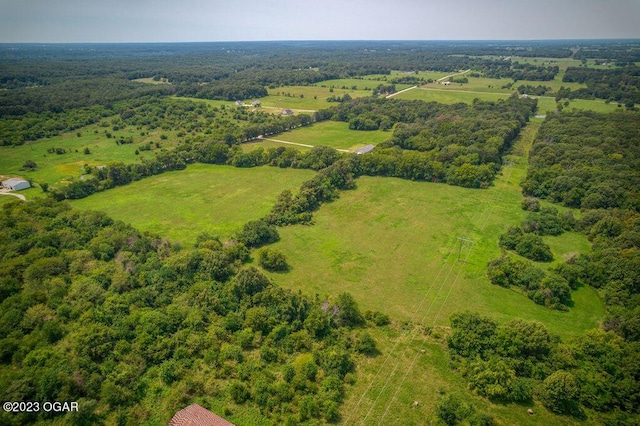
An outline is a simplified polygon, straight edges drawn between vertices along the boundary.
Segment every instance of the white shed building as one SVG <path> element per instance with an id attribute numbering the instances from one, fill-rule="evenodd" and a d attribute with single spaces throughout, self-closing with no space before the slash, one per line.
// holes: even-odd
<path id="1" fill-rule="evenodd" d="M 28 188 L 31 186 L 29 182 L 23 179 L 17 178 L 12 178 L 1 182 L 2 186 L 7 189 L 15 191 L 17 191 Z"/>
<path id="2" fill-rule="evenodd" d="M 355 152 L 358 156 L 359 155 L 367 153 L 373 151 L 373 150 L 375 147 L 375 146 L 370 144 L 355 150 Z"/>

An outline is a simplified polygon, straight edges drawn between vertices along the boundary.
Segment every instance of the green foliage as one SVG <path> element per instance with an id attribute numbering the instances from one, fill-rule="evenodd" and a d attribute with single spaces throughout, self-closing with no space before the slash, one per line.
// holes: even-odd
<path id="1" fill-rule="evenodd" d="M 636 189 L 640 184 L 637 163 L 640 155 L 638 151 L 640 136 L 637 113 L 626 113 L 600 114 L 581 111 L 550 116 L 541 126 L 531 152 L 530 166 L 525 179 L 522 184 L 525 195 L 543 198 L 572 207 L 580 207 L 592 209 L 603 208 L 631 208 L 637 210 L 640 205 Z"/>
<path id="2" fill-rule="evenodd" d="M 248 247 L 259 247 L 279 240 L 279 236 L 275 227 L 264 220 L 256 220 L 248 222 L 244 225 L 242 231 L 237 236 L 238 241 Z"/>
<path id="3" fill-rule="evenodd" d="M 361 314 L 357 305 L 351 294 L 345 292 L 340 294 L 336 297 L 334 306 L 336 312 L 335 319 L 339 325 L 352 326 L 359 325 L 364 323 L 364 319 Z"/>
<path id="4" fill-rule="evenodd" d="M 520 227 L 510 227 L 505 234 L 500 236 L 499 243 L 502 248 L 509 250 L 513 250 L 520 255 L 534 261 L 545 262 L 551 261 L 553 258 L 550 247 L 543 241 L 541 237 L 531 232 L 526 232 Z"/>
<path id="5" fill-rule="evenodd" d="M 369 333 L 364 332 L 358 336 L 355 345 L 355 349 L 357 352 L 369 355 L 373 355 L 377 353 L 376 343 Z"/>
<path id="6" fill-rule="evenodd" d="M 6 390 L 5 397 L 14 400 L 65 400 L 92 399 L 74 417 L 79 423 L 100 421 L 110 415 L 140 423 L 149 420 L 139 410 L 152 410 L 159 402 L 171 407 L 169 412 L 158 414 L 162 421 L 193 398 L 205 395 L 260 409 L 264 416 L 294 416 L 299 420 L 339 420 L 339 407 L 344 397 L 344 376 L 354 370 L 355 341 L 363 347 L 372 344 L 364 331 L 352 335 L 348 328 L 337 328 L 338 316 L 325 312 L 319 302 L 274 286 L 256 267 L 243 267 L 239 256 L 230 256 L 229 246 L 210 236 L 201 235 L 195 248 L 182 249 L 96 213 L 71 210 L 67 204 L 44 199 L 26 203 L 7 204 L 0 212 L 0 256 L 4 259 L 0 272 L 3 295 L 0 305 L 0 387 Z M 344 325 L 361 323 L 357 304 L 347 295 L 338 296 L 335 314 L 341 309 Z M 22 424 L 46 421 L 46 413 L 20 419 Z M 214 392 L 205 389 L 205 382 L 213 385 Z"/>
<path id="7" fill-rule="evenodd" d="M 452 395 L 447 395 L 442 397 L 437 406 L 437 413 L 439 418 L 448 426 L 452 426 L 460 424 L 467 419 L 473 414 L 474 410 L 473 406 L 470 405 L 459 397 Z"/>
<path id="8" fill-rule="evenodd" d="M 470 388 L 476 391 L 481 395 L 491 399 L 503 400 L 507 400 L 512 386 L 516 378 L 514 370 L 510 368 L 505 361 L 499 358 L 492 357 L 488 361 L 478 360 L 470 362 L 466 367 L 465 371 L 468 378 Z"/>
<path id="9" fill-rule="evenodd" d="M 379 326 L 384 326 L 390 324 L 390 320 L 389 316 L 381 312 L 377 311 L 367 311 L 364 313 L 364 317 L 367 321 L 371 321 L 374 325 Z"/>
<path id="10" fill-rule="evenodd" d="M 267 248 L 261 250 L 259 254 L 259 262 L 262 267 L 268 270 L 273 271 L 287 271 L 289 268 L 286 257 L 283 253 L 273 249 Z"/>
<path id="11" fill-rule="evenodd" d="M 580 390 L 577 380 L 571 373 L 564 371 L 556 371 L 544 380 L 540 393 L 540 399 L 547 408 L 554 412 L 561 414 L 569 414 L 580 415 L 579 400 Z"/>

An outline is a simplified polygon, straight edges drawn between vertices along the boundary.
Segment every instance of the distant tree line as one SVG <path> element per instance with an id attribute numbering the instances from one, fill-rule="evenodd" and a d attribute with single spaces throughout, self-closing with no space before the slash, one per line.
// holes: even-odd
<path id="1" fill-rule="evenodd" d="M 563 77 L 563 82 L 577 82 L 586 84 L 587 87 L 574 90 L 562 87 L 556 94 L 556 99 L 592 99 L 597 98 L 617 102 L 631 108 L 636 104 L 640 104 L 640 67 L 633 65 L 624 67 L 611 69 L 599 69 L 579 67 L 569 67 Z"/>
<path id="2" fill-rule="evenodd" d="M 530 155 L 530 163 L 526 178 L 522 184 L 524 195 L 542 198 L 571 207 L 593 209 L 628 208 L 640 211 L 640 196 L 637 190 L 640 186 L 640 118 L 636 112 L 619 112 L 611 114 L 600 114 L 592 112 L 566 112 L 548 116 L 539 131 Z"/>

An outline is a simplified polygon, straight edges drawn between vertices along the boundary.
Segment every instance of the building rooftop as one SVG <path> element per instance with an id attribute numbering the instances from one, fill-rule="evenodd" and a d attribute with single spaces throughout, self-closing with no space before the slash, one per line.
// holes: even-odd
<path id="1" fill-rule="evenodd" d="M 197 404 L 193 404 L 177 412 L 173 417 L 169 423 L 169 426 L 234 426 L 232 423 L 217 415 Z"/>

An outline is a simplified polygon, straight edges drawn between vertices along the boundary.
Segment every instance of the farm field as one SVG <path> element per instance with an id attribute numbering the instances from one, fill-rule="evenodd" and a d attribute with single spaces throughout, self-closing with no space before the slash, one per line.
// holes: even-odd
<path id="1" fill-rule="evenodd" d="M 103 211 L 115 219 L 129 223 L 141 230 L 156 233 L 190 246 L 198 235 L 205 232 L 225 238 L 229 237 L 247 222 L 264 216 L 271 208 L 278 194 L 285 189 L 297 189 L 300 184 L 314 175 L 314 171 L 268 167 L 248 169 L 200 164 L 192 164 L 186 170 L 169 172 L 96 194 L 80 200 L 71 201 L 73 206 L 82 209 Z"/>
<path id="2" fill-rule="evenodd" d="M 294 110 L 315 110 L 329 107 L 337 104 L 326 101 L 330 96 L 340 97 L 347 93 L 353 98 L 363 97 L 371 95 L 371 90 L 357 89 L 351 89 L 350 86 L 346 89 L 335 88 L 331 93 L 329 87 L 322 87 L 315 85 L 308 86 L 288 86 L 278 87 L 274 89 L 268 89 L 269 95 L 260 99 L 262 103 L 262 107 L 283 109 L 288 108 Z"/>
<path id="3" fill-rule="evenodd" d="M 514 168 L 488 190 L 475 190 L 421 182 L 413 182 L 392 178 L 362 177 L 357 180 L 357 190 L 342 192 L 340 200 L 324 205 L 314 216 L 314 226 L 294 226 L 281 229 L 281 241 L 274 245 L 286 254 L 292 269 L 289 274 L 273 274 L 274 280 L 283 286 L 324 296 L 345 291 L 351 292 L 364 310 L 381 310 L 396 319 L 420 321 L 428 324 L 447 325 L 450 313 L 467 309 L 491 316 L 501 321 L 518 317 L 543 321 L 552 332 L 567 337 L 596 326 L 605 311 L 594 289 L 582 288 L 575 292 L 576 306 L 568 312 L 555 311 L 536 305 L 518 292 L 491 285 L 485 275 L 486 262 L 500 255 L 497 238 L 508 226 L 520 223 L 525 214 L 519 207 L 520 196 L 519 182 L 527 168 L 525 158 L 513 156 Z M 585 238 L 576 234 L 565 234 L 553 243 L 554 250 L 559 258 L 571 251 L 589 248 Z M 460 238 L 473 239 L 473 245 L 461 244 Z"/>
<path id="4" fill-rule="evenodd" d="M 166 130 L 159 130 L 150 131 L 143 136 L 134 128 L 126 128 L 114 131 L 111 126 L 105 127 L 98 123 L 70 132 L 17 146 L 0 146 L 0 169 L 4 175 L 18 175 L 38 183 L 45 182 L 51 185 L 82 175 L 85 164 L 96 166 L 112 162 L 121 162 L 128 163 L 137 161 L 141 158 L 153 158 L 158 148 L 147 151 L 139 151 L 138 155 L 135 151 L 147 143 L 158 142 L 161 147 L 170 148 L 177 142 L 174 131 Z M 19 170 L 28 159 L 34 161 L 38 167 L 32 171 Z M 133 137 L 133 144 L 116 144 L 117 139 Z M 62 154 L 47 152 L 62 147 L 66 152 Z M 160 140 L 163 134 L 167 135 L 167 140 Z M 89 154 L 84 153 L 85 147 L 89 150 Z M 112 134 L 109 139 L 105 133 Z M 110 119 L 104 119 L 105 124 Z"/>
<path id="5" fill-rule="evenodd" d="M 278 136 L 277 139 L 281 139 L 292 142 L 307 144 L 315 146 L 327 146 L 338 149 L 346 149 L 353 150 L 365 145 L 370 144 L 376 145 L 390 138 L 393 133 L 386 131 L 357 131 L 348 129 L 348 123 L 332 121 L 328 120 L 305 127 L 302 127 Z"/>

